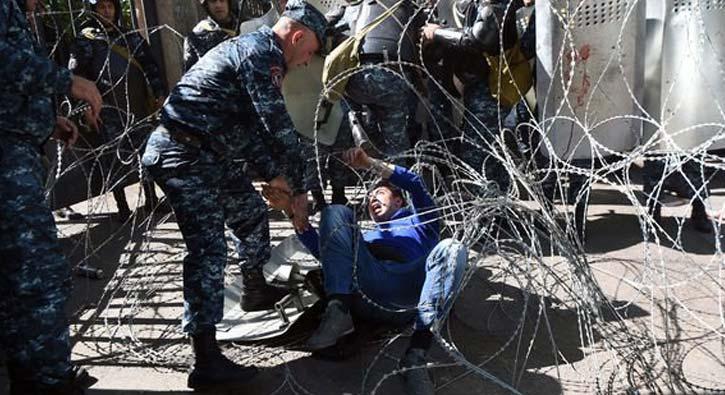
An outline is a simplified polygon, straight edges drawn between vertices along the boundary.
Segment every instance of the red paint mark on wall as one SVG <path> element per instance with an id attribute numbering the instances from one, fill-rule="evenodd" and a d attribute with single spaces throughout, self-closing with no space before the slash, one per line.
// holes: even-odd
<path id="1" fill-rule="evenodd" d="M 587 62 L 590 58 L 592 54 L 592 50 L 590 44 L 584 44 L 578 49 L 565 53 L 564 73 L 565 83 L 569 84 L 569 79 L 571 71 L 572 59 L 576 68 L 574 75 L 574 81 L 572 81 L 570 88 L 570 93 L 574 95 L 574 107 L 582 107 L 586 102 L 591 86 L 590 78 L 587 72 Z"/>

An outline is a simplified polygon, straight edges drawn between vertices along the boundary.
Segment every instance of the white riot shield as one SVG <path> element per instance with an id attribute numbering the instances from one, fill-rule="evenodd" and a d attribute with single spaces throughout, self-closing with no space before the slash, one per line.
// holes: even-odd
<path id="1" fill-rule="evenodd" d="M 300 67 L 289 70 L 282 84 L 282 91 L 289 114 L 298 132 L 308 138 L 329 146 L 335 142 L 340 125 L 343 119 L 343 112 L 339 102 L 331 103 L 326 101 L 320 102 L 322 87 L 322 70 L 325 62 L 322 57 L 314 55 L 307 67 Z"/>
<path id="2" fill-rule="evenodd" d="M 324 59 L 315 55 L 307 67 L 301 67 L 289 70 L 286 75 L 282 85 L 282 92 L 288 112 L 298 132 L 309 139 L 315 140 L 325 145 L 331 145 L 335 142 L 340 125 L 343 119 L 343 112 L 339 102 L 333 104 L 327 103 L 318 106 L 323 86 L 321 79 Z M 273 26 L 279 18 L 279 14 L 274 7 L 263 16 L 240 24 L 240 34 L 245 34 L 256 30 L 262 26 Z M 309 3 L 319 9 L 323 14 L 339 4 L 344 0 L 308 0 Z"/>
<path id="3" fill-rule="evenodd" d="M 225 285 L 224 294 L 224 315 L 222 320 L 217 326 L 217 341 L 249 341 L 266 339 L 281 335 L 288 329 L 291 324 L 301 317 L 305 310 L 318 300 L 317 296 L 304 289 L 303 285 L 306 274 L 312 270 L 319 269 L 320 264 L 306 249 L 298 239 L 296 235 L 291 235 L 272 249 L 270 258 L 263 268 L 265 279 L 271 285 L 290 289 L 289 295 L 277 303 L 274 309 L 261 311 L 247 312 L 241 309 L 240 301 L 242 296 L 242 276 L 237 276 L 234 281 Z"/>
<path id="4" fill-rule="evenodd" d="M 669 152 L 676 152 L 720 149 L 725 148 L 725 57 L 725 0 L 650 0 L 664 3 L 659 14 L 649 16 L 652 21 L 664 21 L 661 31 L 661 75 L 657 100 L 648 101 L 648 112 L 662 126 L 659 130 L 652 128 L 648 129 L 657 144 L 653 148 Z"/>
<path id="5" fill-rule="evenodd" d="M 261 27 L 266 26 L 270 27 L 274 25 L 279 18 L 279 14 L 275 7 L 271 7 L 269 11 L 262 16 L 258 18 L 251 19 L 246 21 L 241 24 L 239 30 L 239 34 L 242 35 L 255 31 Z"/>
<path id="6" fill-rule="evenodd" d="M 640 109 L 643 87 L 645 0 L 545 0 L 536 2 L 537 64 L 537 88 L 536 93 L 543 136 L 543 152 L 566 161 L 604 157 L 631 150 L 639 142 L 641 134 Z"/>

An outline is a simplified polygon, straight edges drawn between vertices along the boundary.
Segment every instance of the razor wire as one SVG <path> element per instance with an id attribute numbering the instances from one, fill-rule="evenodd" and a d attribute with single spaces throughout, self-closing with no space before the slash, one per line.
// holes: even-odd
<path id="1" fill-rule="evenodd" d="M 447 357 L 426 366 L 390 370 L 377 377 L 375 368 L 386 358 L 397 360 L 393 346 L 409 335 L 405 332 L 377 343 L 375 356 L 361 375 L 360 393 L 380 393 L 386 381 L 410 369 L 459 369 L 456 375 L 436 384 L 442 391 L 471 376 L 518 394 L 529 373 L 551 368 L 563 392 L 630 393 L 725 392 L 721 378 L 702 378 L 685 368 L 686 359 L 702 353 L 720 367 L 725 361 L 721 346 L 725 335 L 724 263 L 718 219 L 713 218 L 714 244 L 708 264 L 697 263 L 682 241 L 687 228 L 683 220 L 676 220 L 675 230 L 656 222 L 648 210 L 647 199 L 630 173 L 645 160 L 668 164 L 654 189 L 665 190 L 668 178 L 682 174 L 685 163 L 695 163 L 703 179 L 710 181 L 724 170 L 723 158 L 707 149 L 725 137 L 725 114 L 717 101 L 723 120 L 670 130 L 667 123 L 648 113 L 626 80 L 627 93 L 641 112 L 609 117 L 593 122 L 560 111 L 572 107 L 570 96 L 578 60 L 569 56 L 568 69 L 559 69 L 564 95 L 554 116 L 540 120 L 536 108 L 524 103 L 528 118 L 511 127 L 499 107 L 499 130 L 489 130 L 422 65 L 395 59 L 382 64 L 360 66 L 338 77 L 339 81 L 366 70 L 379 69 L 405 80 L 423 105 L 427 118 L 428 137 L 391 160 L 405 160 L 425 177 L 438 206 L 434 211 L 445 234 L 463 242 L 469 249 L 468 268 L 456 298 L 466 298 L 477 282 L 508 284 L 519 291 L 514 303 L 499 302 L 487 312 L 489 321 L 499 309 L 509 323 L 510 333 L 493 340 L 495 346 L 483 356 L 467 352 L 467 342 L 459 341 L 451 326 L 457 314 L 433 327 L 436 340 Z M 104 194 L 125 186 L 127 177 L 145 178 L 138 158 L 141 147 L 122 143 L 154 122 L 152 118 L 136 119 L 129 108 L 115 109 L 125 116 L 123 134 L 102 144 L 65 150 L 57 144 L 55 168 L 47 186 L 49 193 L 71 173 L 80 171 L 86 180 L 85 229 L 77 239 L 59 232 L 73 241 L 72 251 L 81 251 L 85 263 L 119 237 L 129 241 L 97 304 L 78 312 L 71 321 L 84 351 L 76 351 L 74 359 L 98 359 L 108 364 L 144 364 L 184 371 L 191 360 L 178 322 L 166 322 L 147 329 L 145 320 L 158 314 L 153 304 L 180 302 L 182 243 L 179 239 L 160 250 L 158 240 L 178 234 L 171 214 L 144 213 L 137 207 L 127 226 L 120 226 L 102 241 L 91 236 L 95 216 L 109 210 Z M 642 256 L 625 258 L 588 253 L 572 208 L 589 205 L 590 190 L 604 186 L 617 192 L 634 208 L 644 247 Z M 314 393 L 287 364 L 293 343 L 274 346 L 232 344 L 225 349 L 236 361 L 267 366 L 284 365 L 284 379 L 274 392 Z M 590 144 L 591 161 L 583 166 L 559 155 L 537 156 L 531 152 L 556 152 L 548 133 L 554 122 L 567 120 L 584 132 L 583 140 Z M 596 133 L 601 126 L 623 119 L 651 126 L 656 132 L 633 149 L 622 153 L 599 142 Z M 501 163 L 511 181 L 510 190 L 502 191 L 484 173 L 451 153 L 449 143 L 468 143 L 490 159 Z M 400 71 L 405 66 L 438 88 L 452 105 L 451 118 L 438 119 L 423 93 Z M 562 313 L 575 322 L 577 356 L 568 356 L 556 326 Z M 60 37 L 77 33 L 76 20 L 90 16 L 86 9 L 57 10 L 45 9 L 44 18 L 69 17 L 72 24 L 55 32 Z M 720 130 L 694 149 L 681 148 L 673 138 L 709 126 Z M 624 26 L 639 1 L 630 4 L 608 63 L 624 74 L 622 45 Z M 324 190 L 325 159 L 340 162 L 339 153 L 315 142 L 318 181 Z M 600 284 L 605 277 L 626 285 L 637 297 L 616 305 L 609 290 Z M 364 207 L 372 174 L 354 171 L 355 185 L 349 196 Z M 707 0 L 694 0 L 693 16 L 701 28 L 700 42 L 712 43 L 701 15 Z M 506 133 L 528 134 L 528 152 L 516 152 L 506 141 Z M 649 321 L 628 319 L 624 311 L 645 301 L 650 310 Z M 686 287 L 697 287 L 704 300 L 692 305 L 676 293 Z M 456 128 L 456 141 L 432 138 L 442 125 Z M 68 101 L 61 106 L 62 114 L 73 117 L 82 114 L 85 107 Z M 183 36 L 167 25 L 148 29 L 150 37 L 166 31 L 179 43 Z M 676 252 L 687 268 L 680 270 L 663 256 L 665 250 Z M 537 360 L 543 346 L 549 347 L 553 363 L 542 366 Z M 111 154 L 120 165 L 115 173 L 105 167 L 101 156 Z M 557 14 L 567 30 L 567 37 L 576 36 L 570 17 Z M 588 0 L 564 2 L 575 13 L 582 12 Z M 558 64 L 577 49 L 562 44 Z M 723 77 L 725 70 L 720 57 L 717 70 L 705 70 Z M 228 265 L 228 282 L 237 274 L 235 265 Z M 639 273 L 632 277 L 616 272 L 617 267 Z M 428 13 L 437 4 L 420 6 L 417 13 Z M 478 135 L 474 141 L 463 132 L 464 126 Z M 392 310 L 378 304 L 361 292 L 363 299 L 385 310 Z M 63 46 L 59 38 L 51 48 L 52 55 Z M 83 340 L 88 333 L 108 341 Z M 322 95 L 314 117 L 321 118 Z M 604 84 L 599 74 L 592 90 Z M 504 363 L 512 363 L 514 368 L 504 374 Z M 370 225 L 361 215 L 361 230 Z M 711 212 L 724 212 L 707 202 Z M 520 311 L 505 311 L 512 303 Z M 169 314 L 180 318 L 178 307 Z M 100 178 L 100 192 L 92 183 Z M 143 201 L 139 187 L 135 201 Z M 480 334 L 480 341 L 489 341 L 487 334 Z M 593 112 L 590 100 L 585 115 Z M 548 188 L 562 201 L 554 201 Z M 483 271 L 492 273 L 481 281 Z"/>

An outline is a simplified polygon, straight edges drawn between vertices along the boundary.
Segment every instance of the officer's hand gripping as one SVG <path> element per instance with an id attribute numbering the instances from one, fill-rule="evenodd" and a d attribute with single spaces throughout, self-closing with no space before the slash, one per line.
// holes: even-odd
<path id="1" fill-rule="evenodd" d="M 76 99 L 85 101 L 90 107 L 86 114 L 85 118 L 91 127 L 97 130 L 99 125 L 98 123 L 102 104 L 102 98 L 95 84 L 91 81 L 78 76 L 73 76 L 71 88 L 71 96 Z"/>
<path id="2" fill-rule="evenodd" d="M 58 116 L 56 122 L 52 138 L 62 141 L 69 147 L 73 146 L 77 140 L 79 136 L 78 130 L 75 124 L 67 118 Z"/>

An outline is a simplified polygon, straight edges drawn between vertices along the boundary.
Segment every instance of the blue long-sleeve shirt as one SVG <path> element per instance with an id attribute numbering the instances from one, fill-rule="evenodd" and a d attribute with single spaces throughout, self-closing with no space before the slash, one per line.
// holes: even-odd
<path id="1" fill-rule="evenodd" d="M 423 180 L 416 174 L 403 167 L 396 166 L 389 180 L 391 183 L 410 193 L 410 205 L 400 209 L 394 213 L 390 220 L 384 223 L 376 223 L 374 229 L 363 233 L 363 239 L 368 245 L 370 249 L 384 249 L 390 251 L 396 251 L 406 262 L 426 257 L 439 241 L 439 226 L 435 210 L 436 208 L 432 198 L 427 191 Z M 316 230 L 310 226 L 303 234 L 298 233 L 298 237 L 314 257 L 319 258 L 319 236 Z"/>

